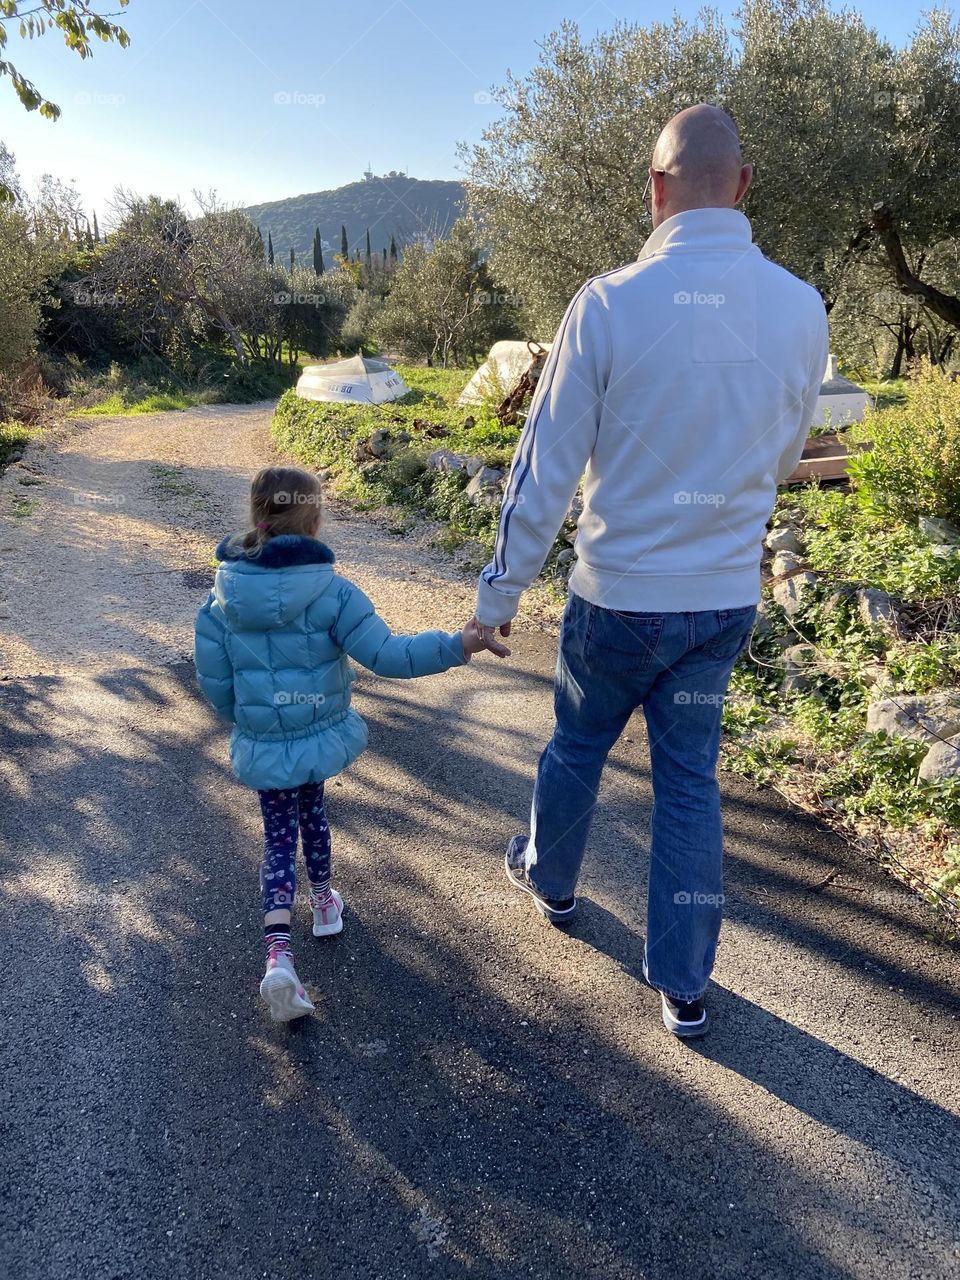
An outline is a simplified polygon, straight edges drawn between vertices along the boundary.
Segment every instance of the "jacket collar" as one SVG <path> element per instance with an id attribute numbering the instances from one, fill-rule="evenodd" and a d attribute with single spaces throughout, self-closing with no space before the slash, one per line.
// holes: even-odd
<path id="1" fill-rule="evenodd" d="M 249 552 L 243 549 L 238 537 L 225 537 L 218 546 L 215 555 L 219 561 L 245 562 L 263 568 L 274 569 L 315 564 L 333 564 L 335 560 L 334 552 L 319 540 L 301 535 L 286 534 L 272 537 L 257 551 Z"/>
<path id="2" fill-rule="evenodd" d="M 683 211 L 667 219 L 654 230 L 643 245 L 638 261 L 666 252 L 739 252 L 758 251 L 752 242 L 751 222 L 739 210 L 728 208 L 703 208 Z"/>

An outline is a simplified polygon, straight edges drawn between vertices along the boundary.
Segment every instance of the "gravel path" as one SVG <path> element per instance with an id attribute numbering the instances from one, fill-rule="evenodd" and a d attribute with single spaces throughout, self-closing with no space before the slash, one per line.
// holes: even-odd
<path id="1" fill-rule="evenodd" d="M 295 935 L 299 967 L 318 1003 L 315 1017 L 278 1029 L 258 1009 L 257 805 L 228 775 L 225 732 L 198 698 L 187 654 L 218 534 L 238 523 L 251 474 L 269 455 L 265 406 L 89 422 L 35 449 L 0 482 L 0 788 L 0 916 L 8 941 L 0 1040 L 0 1275 L 26 1280 L 259 1280 L 260 1276 L 447 1277 L 857 1278 L 955 1277 L 960 1269 L 957 950 L 936 939 L 927 908 L 778 797 L 726 776 L 728 918 L 711 997 L 716 1026 L 702 1043 L 684 1047 L 661 1031 L 654 997 L 639 983 L 650 769 L 639 724 L 613 754 L 586 870 L 583 913 L 569 934 L 548 928 L 504 889 L 502 844 L 524 822 L 535 759 L 549 730 L 555 643 L 544 598 L 532 597 L 511 664 L 479 663 L 441 678 L 407 683 L 358 679 L 356 703 L 371 725 L 370 751 L 329 789 L 337 874 L 348 908 L 343 936 L 315 946 L 300 920 Z M 394 626 L 456 625 L 470 610 L 472 583 L 421 534 L 391 538 L 381 520 L 335 510 L 326 536 Z"/>

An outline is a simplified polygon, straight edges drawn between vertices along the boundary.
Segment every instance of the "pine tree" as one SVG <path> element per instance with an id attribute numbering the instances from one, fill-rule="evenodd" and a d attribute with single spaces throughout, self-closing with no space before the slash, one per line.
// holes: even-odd
<path id="1" fill-rule="evenodd" d="M 350 255 L 346 227 L 342 224 L 341 231 L 341 256 L 345 261 L 349 261 Z"/>
<path id="2" fill-rule="evenodd" d="M 268 262 L 270 266 L 274 266 L 275 258 L 272 240 L 272 233 L 268 231 Z"/>
<path id="3" fill-rule="evenodd" d="M 315 273 L 318 277 L 324 273 L 324 266 L 322 248 L 322 240 L 319 226 L 316 226 L 313 244 L 313 260 Z"/>

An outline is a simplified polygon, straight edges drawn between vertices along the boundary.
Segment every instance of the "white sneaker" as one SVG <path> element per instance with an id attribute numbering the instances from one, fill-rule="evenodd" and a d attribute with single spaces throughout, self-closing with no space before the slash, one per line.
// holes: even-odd
<path id="1" fill-rule="evenodd" d="M 269 1008 L 272 1019 L 279 1022 L 290 1021 L 314 1011 L 314 1006 L 297 975 L 289 952 L 282 951 L 268 959 L 266 971 L 260 985 L 260 993 Z"/>
<path id="2" fill-rule="evenodd" d="M 329 895 L 324 902 L 315 905 L 311 895 L 311 906 L 313 918 L 313 935 L 317 937 L 332 936 L 342 931 L 343 927 L 342 913 L 343 907 L 343 899 L 336 891 L 331 889 Z"/>

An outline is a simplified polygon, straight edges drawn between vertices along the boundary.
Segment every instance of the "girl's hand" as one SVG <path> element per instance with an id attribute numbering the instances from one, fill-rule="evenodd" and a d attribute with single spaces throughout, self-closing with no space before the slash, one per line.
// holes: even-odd
<path id="1" fill-rule="evenodd" d="M 496 628 L 482 625 L 473 617 L 461 632 L 464 653 L 468 660 L 474 654 L 487 650 L 501 658 L 509 657 L 512 651 L 496 639 Z M 510 636 L 511 624 L 507 623 L 499 628 L 500 634 L 505 637 Z"/>

